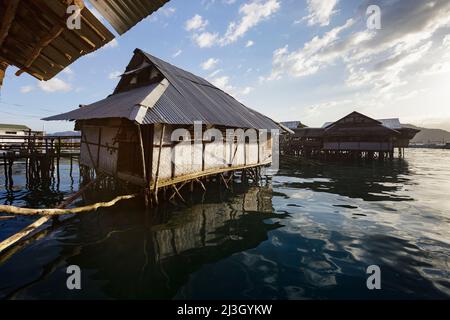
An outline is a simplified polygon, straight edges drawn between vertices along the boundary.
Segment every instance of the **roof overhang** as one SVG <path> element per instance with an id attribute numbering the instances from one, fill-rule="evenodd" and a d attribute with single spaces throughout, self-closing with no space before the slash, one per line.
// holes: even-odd
<path id="1" fill-rule="evenodd" d="M 170 0 L 117 0 L 113 1 L 109 0 L 90 0 L 90 2 L 101 15 L 105 17 L 114 29 L 121 35 L 127 31 L 150 14 L 156 11 Z"/>
<path id="2" fill-rule="evenodd" d="M 104 26 L 80 0 L 35 0 L 31 1 L 17 0 L 2 1 L 2 11 L 0 31 L 0 62 L 18 67 L 17 76 L 25 72 L 40 80 L 49 80 L 80 57 L 96 50 L 111 41 L 115 36 Z M 74 12 L 68 10 L 69 5 L 76 5 L 82 8 L 80 12 L 80 28 L 69 29 L 67 22 Z"/>
<path id="3" fill-rule="evenodd" d="M 88 120 L 95 119 L 120 118 L 127 119 L 142 124 L 148 108 L 152 108 L 163 94 L 169 85 L 169 83 L 165 78 L 161 82 L 120 93 L 112 95 L 104 99 L 89 105 L 85 105 L 75 110 L 42 119 L 46 121 L 63 120 L 73 121 L 74 120 Z"/>
<path id="4" fill-rule="evenodd" d="M 114 39 L 114 35 L 104 26 L 84 4 L 83 0 L 8 0 L 0 2 L 0 86 L 1 86 L 7 66 L 15 66 L 20 69 L 16 72 L 17 77 L 25 72 L 40 80 L 49 80 L 82 56 L 90 53 L 102 47 Z M 144 18 L 164 5 L 170 0 L 90 0 L 91 4 L 103 15 L 120 34 L 124 33 Z M 79 14 L 80 27 L 69 28 L 68 23 Z M 74 5 L 80 9 L 75 11 L 76 7 L 68 8 Z"/>

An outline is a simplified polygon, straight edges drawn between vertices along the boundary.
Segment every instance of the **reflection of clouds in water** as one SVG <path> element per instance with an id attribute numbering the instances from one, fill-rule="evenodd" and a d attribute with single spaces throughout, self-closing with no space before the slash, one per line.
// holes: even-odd
<path id="1" fill-rule="evenodd" d="M 383 298 L 449 297 L 450 205 L 450 152 L 445 155 L 435 150 L 432 157 L 428 151 L 409 150 L 407 162 L 398 160 L 384 166 L 376 163 L 351 166 L 329 165 L 311 168 L 301 167 L 293 171 L 283 170 L 273 178 L 272 187 L 247 187 L 236 193 L 214 197 L 208 196 L 205 203 L 196 203 L 186 206 L 162 208 L 158 213 L 124 209 L 110 210 L 104 214 L 87 215 L 60 227 L 47 237 L 38 241 L 22 256 L 15 256 L 7 263 L 0 266 L 0 281 L 13 287 L 31 275 L 67 263 L 79 265 L 89 270 L 93 276 L 86 280 L 89 289 L 80 293 L 92 296 L 151 298 L 251 298 L 255 299 L 352 298 L 371 298 L 365 286 L 367 265 L 380 264 L 383 274 Z M 47 277 L 21 293 L 20 297 L 52 292 L 55 281 L 59 280 L 57 273 L 50 273 Z M 17 261 L 32 261 L 26 265 Z M 59 299 L 68 292 L 60 292 Z"/>

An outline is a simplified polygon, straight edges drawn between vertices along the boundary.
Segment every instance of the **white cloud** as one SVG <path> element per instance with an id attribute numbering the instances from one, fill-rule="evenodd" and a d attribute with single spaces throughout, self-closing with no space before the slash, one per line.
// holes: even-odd
<path id="1" fill-rule="evenodd" d="M 251 87 L 246 87 L 244 88 L 240 91 L 241 96 L 242 95 L 246 95 L 250 94 L 253 90 L 253 88 Z"/>
<path id="2" fill-rule="evenodd" d="M 218 34 L 216 33 L 215 33 L 204 32 L 200 34 L 195 34 L 193 37 L 194 40 L 200 48 L 207 48 L 211 47 L 217 43 L 218 38 Z"/>
<path id="3" fill-rule="evenodd" d="M 174 7 L 163 7 L 158 11 L 161 12 L 164 16 L 169 17 L 175 13 L 176 12 L 176 8 Z"/>
<path id="4" fill-rule="evenodd" d="M 446 35 L 443 40 L 442 43 L 445 48 L 449 48 L 450 50 L 450 35 Z"/>
<path id="5" fill-rule="evenodd" d="M 103 47 L 106 49 L 118 47 L 118 45 L 119 45 L 117 40 L 116 39 L 116 38 L 113 39 Z"/>
<path id="6" fill-rule="evenodd" d="M 214 58 L 209 58 L 209 59 L 202 63 L 201 66 L 203 70 L 210 70 L 212 69 L 218 64 L 219 60 Z"/>
<path id="7" fill-rule="evenodd" d="M 231 22 L 224 36 L 221 40 L 221 45 L 226 45 L 234 42 L 245 35 L 250 29 L 255 27 L 263 20 L 267 19 L 275 13 L 280 9 L 280 2 L 277 0 L 268 0 L 264 1 L 260 0 L 254 0 L 245 4 L 240 7 L 239 12 L 242 16 L 239 22 Z"/>
<path id="8" fill-rule="evenodd" d="M 38 85 L 40 89 L 46 92 L 50 92 L 51 93 L 60 91 L 65 92 L 71 91 L 72 90 L 72 86 L 64 81 L 56 77 L 55 77 L 48 81 L 39 81 Z"/>
<path id="9" fill-rule="evenodd" d="M 201 15 L 196 14 L 195 16 L 190 19 L 186 21 L 185 28 L 187 31 L 202 30 L 207 26 L 209 22 L 208 21 L 203 19 Z"/>
<path id="10" fill-rule="evenodd" d="M 24 94 L 28 93 L 34 90 L 34 87 L 32 86 L 24 86 L 20 88 L 20 92 Z"/>
<path id="11" fill-rule="evenodd" d="M 114 71 L 110 73 L 109 72 L 108 79 L 113 80 L 115 80 L 123 74 L 119 71 Z"/>
<path id="12" fill-rule="evenodd" d="M 73 75 L 74 72 L 73 71 L 70 67 L 66 67 L 62 72 L 68 75 Z"/>
<path id="13" fill-rule="evenodd" d="M 307 0 L 307 7 L 309 12 L 308 16 L 302 19 L 302 20 L 306 19 L 308 21 L 308 25 L 314 25 L 318 24 L 321 26 L 327 26 L 330 24 L 330 20 L 333 14 L 337 12 L 334 10 L 339 0 Z"/>
<path id="14" fill-rule="evenodd" d="M 234 86 L 230 83 L 230 79 L 228 76 L 224 75 L 224 76 L 217 77 L 209 80 L 215 86 L 227 93 L 238 98 L 249 94 L 253 91 L 253 88 L 248 86 L 243 88 L 238 88 Z"/>
<path id="15" fill-rule="evenodd" d="M 217 76 L 217 75 L 223 71 L 223 69 L 218 69 L 212 72 L 212 73 L 208 75 L 208 78 L 213 78 Z"/>
<path id="16" fill-rule="evenodd" d="M 177 51 L 171 56 L 174 58 L 175 58 L 182 54 L 183 51 L 181 49 Z"/>
<path id="17" fill-rule="evenodd" d="M 211 80 L 211 83 L 215 86 L 224 91 L 231 91 L 232 87 L 229 82 L 229 77 L 227 76 L 220 76 L 222 77 L 218 77 Z"/>
<path id="18" fill-rule="evenodd" d="M 208 25 L 208 21 L 204 20 L 201 16 L 197 15 L 187 21 L 185 29 L 189 31 L 202 31 L 201 33 L 194 33 L 192 38 L 200 48 L 208 48 L 217 45 L 225 46 L 235 42 L 246 35 L 248 31 L 255 27 L 260 23 L 268 19 L 279 10 L 281 6 L 279 0 L 251 0 L 241 6 L 239 10 L 239 13 L 241 17 L 238 21 L 233 21 L 229 24 L 225 33 L 222 37 L 217 33 L 213 33 L 204 31 L 205 27 Z"/>
<path id="19" fill-rule="evenodd" d="M 288 46 L 283 47 L 276 50 L 273 55 L 273 67 L 271 75 L 266 80 L 279 80 L 284 73 L 297 77 L 307 76 L 316 73 L 319 69 L 323 68 L 336 59 L 337 55 L 323 54 L 327 48 L 338 40 L 341 32 L 349 28 L 354 24 L 354 20 L 350 19 L 343 25 L 335 28 L 324 34 L 322 37 L 316 36 L 310 41 L 305 43 L 303 48 L 293 52 L 289 52 Z"/>
<path id="20" fill-rule="evenodd" d="M 250 40 L 246 43 L 246 47 L 249 48 L 247 47 L 252 47 L 254 45 L 254 41 Z"/>
<path id="21" fill-rule="evenodd" d="M 348 20 L 345 25 L 333 28 L 322 36 L 316 36 L 299 49 L 290 51 L 288 46 L 277 49 L 273 55 L 273 66 L 271 74 L 261 80 L 277 80 L 286 75 L 294 77 L 303 77 L 315 74 L 320 70 L 324 70 L 339 63 L 343 65 L 347 71 L 345 84 L 350 88 L 365 86 L 379 93 L 385 92 L 408 83 L 418 72 L 422 68 L 428 69 L 426 73 L 441 73 L 447 71 L 447 64 L 442 61 L 448 51 L 447 46 L 450 40 L 437 31 L 450 27 L 450 2 L 442 0 L 432 1 L 410 0 L 407 7 L 396 1 L 387 1 L 382 1 L 383 7 L 383 22 L 382 29 L 378 31 L 367 30 L 364 25 L 362 30 L 354 30 L 358 25 L 354 23 L 357 19 Z"/>

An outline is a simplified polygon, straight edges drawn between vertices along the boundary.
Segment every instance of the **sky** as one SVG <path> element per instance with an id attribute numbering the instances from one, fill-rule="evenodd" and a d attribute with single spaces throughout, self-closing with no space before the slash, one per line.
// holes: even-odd
<path id="1" fill-rule="evenodd" d="M 267 115 L 277 121 L 299 120 L 309 126 L 321 126 L 324 122 L 336 120 L 355 110 L 377 119 L 398 117 L 405 123 L 450 130 L 450 0 L 191 0 L 171 0 L 164 7 L 106 46 L 87 56 L 82 57 L 48 82 L 41 82 L 26 74 L 16 78 L 14 68 L 8 68 L 0 98 L 0 123 L 18 123 L 27 125 L 33 129 L 49 132 L 73 130 L 74 122 L 44 122 L 41 118 L 75 109 L 81 104 L 88 104 L 104 98 L 112 93 L 133 54 L 133 49 L 138 48 L 202 77 L 229 93 L 246 105 Z M 370 5 L 377 5 L 380 11 L 379 29 L 373 28 L 374 11 L 366 12 Z"/>

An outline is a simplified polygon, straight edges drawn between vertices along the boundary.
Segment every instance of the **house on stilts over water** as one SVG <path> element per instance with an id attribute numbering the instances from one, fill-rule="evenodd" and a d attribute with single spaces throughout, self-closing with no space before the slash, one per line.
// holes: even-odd
<path id="1" fill-rule="evenodd" d="M 226 93 L 205 80 L 148 54 L 137 48 L 132 59 L 113 93 L 105 99 L 69 112 L 43 119 L 47 120 L 76 120 L 75 129 L 81 131 L 82 136 L 80 165 L 85 168 L 145 188 L 149 193 L 157 196 L 159 188 L 171 188 L 177 192 L 184 186 L 196 182 L 204 188 L 202 179 L 214 175 L 227 186 L 230 175 L 236 171 L 257 179 L 260 167 L 269 165 L 272 161 L 272 147 L 277 133 L 288 129 L 265 116 L 245 106 Z"/>
<path id="2" fill-rule="evenodd" d="M 334 122 L 325 123 L 321 128 L 311 128 L 303 125 L 297 121 L 286 122 L 282 125 L 289 126 L 295 134 L 284 134 L 280 143 L 281 154 L 298 155 L 306 157 L 320 157 L 326 159 L 358 159 L 362 158 L 371 159 L 389 159 L 394 157 L 394 150 L 398 147 L 398 153 L 401 158 L 404 154 L 404 148 L 408 147 L 410 141 L 420 130 L 409 128 L 402 125 L 398 118 L 377 120 L 355 111 Z"/>

